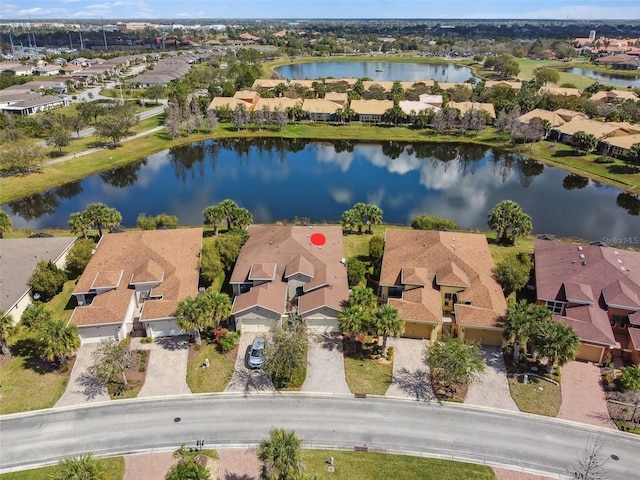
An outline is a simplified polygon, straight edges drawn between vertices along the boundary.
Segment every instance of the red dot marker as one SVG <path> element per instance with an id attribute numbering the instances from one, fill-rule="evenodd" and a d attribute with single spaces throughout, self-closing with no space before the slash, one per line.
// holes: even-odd
<path id="1" fill-rule="evenodd" d="M 326 238 L 324 234 L 320 233 L 315 233 L 311 235 L 310 240 L 313 245 L 317 246 L 321 246 L 325 244 L 326 242 Z"/>

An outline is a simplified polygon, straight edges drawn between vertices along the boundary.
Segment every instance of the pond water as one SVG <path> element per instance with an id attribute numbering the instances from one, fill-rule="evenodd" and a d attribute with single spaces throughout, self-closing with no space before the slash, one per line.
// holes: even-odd
<path id="1" fill-rule="evenodd" d="M 586 76 L 594 79 L 600 82 L 605 82 L 626 87 L 630 86 L 633 87 L 640 87 L 640 71 L 636 77 L 627 77 L 613 74 L 596 72 L 589 70 L 578 68 L 572 68 L 566 71 L 568 73 Z"/>
<path id="2" fill-rule="evenodd" d="M 487 212 L 502 199 L 514 199 L 533 217 L 534 232 L 578 237 L 589 240 L 640 237 L 640 200 L 613 187 L 595 183 L 520 156 L 474 145 L 404 144 L 391 142 L 372 144 L 345 142 L 313 143 L 275 139 L 203 141 L 157 153 L 128 166 L 88 177 L 80 181 L 11 202 L 1 207 L 12 216 L 15 229 L 52 227 L 67 228 L 70 213 L 83 210 L 90 202 L 104 202 L 122 212 L 124 226 L 135 226 L 137 214 L 156 215 L 163 212 L 178 216 L 180 225 L 202 225 L 202 209 L 229 197 L 251 211 L 256 222 L 304 219 L 314 222 L 339 221 L 342 212 L 360 201 L 377 204 L 383 209 L 385 223 L 408 224 L 413 216 L 423 213 L 454 219 L 460 227 L 486 229 Z"/>
<path id="3" fill-rule="evenodd" d="M 472 71 L 467 67 L 459 66 L 451 63 L 437 65 L 429 64 L 382 62 L 313 62 L 309 63 L 285 65 L 275 69 L 281 76 L 287 79 L 314 79 L 331 77 L 336 78 L 357 78 L 368 77 L 375 81 L 408 81 L 432 79 L 443 82 L 464 82 L 473 76 Z"/>

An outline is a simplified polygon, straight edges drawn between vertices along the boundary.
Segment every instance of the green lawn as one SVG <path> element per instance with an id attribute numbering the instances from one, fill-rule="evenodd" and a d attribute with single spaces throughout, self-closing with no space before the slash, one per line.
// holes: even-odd
<path id="1" fill-rule="evenodd" d="M 200 352 L 194 359 L 189 362 L 187 370 L 187 384 L 193 393 L 220 392 L 224 391 L 233 373 L 235 361 L 219 353 L 215 345 L 202 343 Z M 206 358 L 209 358 L 210 366 L 207 368 L 203 367 Z"/>
<path id="2" fill-rule="evenodd" d="M 0 480 L 40 480 L 49 478 L 58 471 L 59 467 L 55 466 L 45 467 L 17 472 L 2 474 L 0 474 Z M 110 458 L 98 459 L 106 473 L 109 480 L 120 480 L 124 477 L 125 469 L 124 457 L 112 457 Z"/>
<path id="3" fill-rule="evenodd" d="M 533 79 L 533 70 L 539 67 L 551 67 L 557 69 L 560 74 L 560 78 L 558 84 L 571 83 L 581 90 L 594 83 L 594 79 L 586 76 L 568 73 L 564 70 L 574 67 L 594 70 L 593 65 L 582 61 L 568 63 L 555 60 L 544 60 L 522 59 L 517 59 L 520 66 L 520 73 L 517 77 L 522 80 L 529 80 Z"/>
<path id="4" fill-rule="evenodd" d="M 511 395 L 520 411 L 524 412 L 553 417 L 557 417 L 562 400 L 560 387 L 552 383 L 529 376 L 529 383 L 525 385 L 515 378 L 509 378 L 508 381 Z"/>
<path id="5" fill-rule="evenodd" d="M 384 361 L 379 362 L 369 358 L 369 337 L 364 342 L 362 353 L 347 354 L 344 358 L 345 378 L 347 383 L 351 391 L 355 394 L 361 394 L 384 395 L 391 384 L 392 379 L 393 363 Z"/>
<path id="6" fill-rule="evenodd" d="M 496 479 L 495 475 L 490 467 L 452 461 L 400 455 L 392 455 L 377 453 L 322 450 L 302 450 L 301 458 L 308 474 L 316 475 L 318 479 L 353 480 L 377 480 L 400 479 L 425 480 L 453 480 L 466 479 L 483 480 Z M 327 462 L 330 457 L 334 457 L 334 473 L 327 472 Z"/>
<path id="7" fill-rule="evenodd" d="M 62 292 L 57 295 L 47 303 L 47 307 L 52 311 L 54 318 L 61 318 L 68 321 L 72 314 L 74 309 L 77 305 L 75 297 L 71 296 L 77 282 L 77 279 L 74 280 L 69 280 L 64 284 Z"/>

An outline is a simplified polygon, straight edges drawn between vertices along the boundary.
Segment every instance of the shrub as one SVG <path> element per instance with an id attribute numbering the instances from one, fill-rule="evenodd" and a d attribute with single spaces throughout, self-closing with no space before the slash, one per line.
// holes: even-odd
<path id="1" fill-rule="evenodd" d="M 356 258 L 349 258 L 346 263 L 347 273 L 349 286 L 353 286 L 357 285 L 363 281 L 365 273 L 365 266 L 363 262 Z"/>
<path id="2" fill-rule="evenodd" d="M 393 346 L 389 346 L 386 353 L 386 358 L 388 361 L 392 360 L 394 353 L 394 348 Z"/>
<path id="3" fill-rule="evenodd" d="M 457 225 L 454 220 L 449 219 L 445 219 L 430 215 L 425 214 L 421 214 L 414 217 L 411 221 L 411 225 L 413 229 L 422 230 L 453 230 L 457 229 Z"/>
<path id="4" fill-rule="evenodd" d="M 59 268 L 50 260 L 41 260 L 38 264 L 34 272 L 29 281 L 29 285 L 33 291 L 34 299 L 38 294 L 42 302 L 47 302 L 62 290 L 64 284 L 67 280 L 67 276 L 64 271 Z"/>
<path id="5" fill-rule="evenodd" d="M 156 229 L 156 222 L 154 217 L 147 217 L 145 213 L 140 213 L 137 218 L 136 223 L 138 228 L 142 230 L 152 230 Z"/>
<path id="6" fill-rule="evenodd" d="M 229 330 L 219 325 L 215 328 L 214 335 L 214 340 L 217 342 L 226 335 L 229 331 Z"/>
<path id="7" fill-rule="evenodd" d="M 238 332 L 227 332 L 226 335 L 218 340 L 218 343 L 222 349 L 222 350 L 226 352 L 232 350 L 238 344 L 240 336 Z"/>
<path id="8" fill-rule="evenodd" d="M 96 246 L 94 240 L 89 238 L 85 239 L 83 238 L 75 241 L 68 254 L 66 260 L 66 269 L 71 277 L 77 277 L 82 273 L 89 262 Z"/>
<path id="9" fill-rule="evenodd" d="M 204 285 L 211 285 L 216 278 L 224 271 L 223 266 L 216 244 L 210 239 L 205 239 L 202 246 L 200 257 L 200 276 Z"/>
<path id="10" fill-rule="evenodd" d="M 615 161 L 612 157 L 604 156 L 599 156 L 595 161 L 596 164 L 610 164 L 615 162 Z"/>
<path id="11" fill-rule="evenodd" d="M 497 281 L 501 284 L 503 291 L 506 296 L 524 287 L 529 279 L 530 273 L 532 266 L 531 261 L 527 255 L 519 255 L 510 255 L 496 265 L 494 273 Z"/>

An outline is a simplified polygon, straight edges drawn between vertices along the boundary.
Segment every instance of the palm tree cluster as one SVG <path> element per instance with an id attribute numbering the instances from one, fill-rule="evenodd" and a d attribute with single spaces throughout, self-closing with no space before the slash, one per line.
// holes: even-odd
<path id="1" fill-rule="evenodd" d="M 197 345 L 202 343 L 201 335 L 206 328 L 214 328 L 231 314 L 231 302 L 228 295 L 210 290 L 203 294 L 193 297 L 188 297 L 179 303 L 176 310 L 177 324 L 182 330 L 193 332 L 194 340 Z"/>
<path id="2" fill-rule="evenodd" d="M 404 321 L 399 316 L 397 309 L 388 305 L 383 305 L 377 308 L 377 299 L 372 289 L 359 286 L 352 289 L 347 304 L 340 313 L 338 317 L 341 330 L 350 336 L 353 345 L 357 335 L 364 333 L 383 337 L 382 351 L 384 355 L 389 335 L 398 336 L 404 329 Z"/>
<path id="3" fill-rule="evenodd" d="M 545 305 L 530 304 L 524 300 L 509 304 L 506 320 L 503 329 L 503 337 L 513 345 L 513 360 L 516 364 L 520 362 L 521 352 L 529 343 L 538 357 L 547 359 L 547 366 L 550 372 L 557 366 L 562 366 L 576 357 L 580 343 L 579 336 L 573 327 L 553 319 L 552 313 Z"/>
<path id="4" fill-rule="evenodd" d="M 75 212 L 70 215 L 69 225 L 71 232 L 77 235 L 81 235 L 86 238 L 88 231 L 92 228 L 98 228 L 99 236 L 102 237 L 102 228 L 112 228 L 120 225 L 122 221 L 122 215 L 117 209 L 110 207 L 103 203 L 93 203 L 88 205 L 86 209 L 82 212 Z"/>
<path id="5" fill-rule="evenodd" d="M 206 207 L 203 213 L 204 219 L 204 225 L 215 228 L 215 234 L 217 237 L 220 224 L 225 222 L 228 230 L 237 229 L 244 229 L 253 222 L 253 218 L 250 212 L 245 208 L 240 207 L 233 201 L 229 199 L 225 199 L 218 204 Z"/>
<path id="6" fill-rule="evenodd" d="M 504 200 L 497 204 L 488 214 L 488 224 L 491 229 L 496 231 L 498 242 L 503 244 L 510 243 L 515 244 L 517 236 L 527 236 L 533 229 L 531 217 L 522 210 L 521 206 L 511 200 Z"/>
<path id="7" fill-rule="evenodd" d="M 372 234 L 372 226 L 381 224 L 383 219 L 383 210 L 379 207 L 375 205 L 358 202 L 350 209 L 343 212 L 341 219 L 341 224 L 346 231 L 351 232 L 355 229 L 361 234 L 364 226 L 367 225 L 367 234 Z"/>

